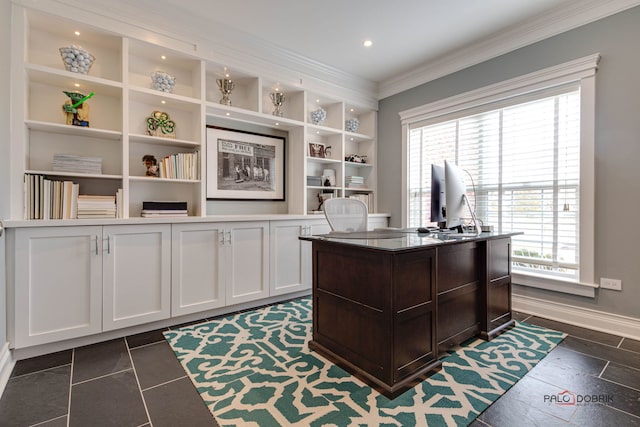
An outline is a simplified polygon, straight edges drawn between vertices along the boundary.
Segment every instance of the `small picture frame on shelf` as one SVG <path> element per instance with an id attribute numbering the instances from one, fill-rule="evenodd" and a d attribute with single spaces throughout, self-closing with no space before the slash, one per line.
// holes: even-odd
<path id="1" fill-rule="evenodd" d="M 326 148 L 325 144 L 317 142 L 313 142 L 309 141 L 307 145 L 308 151 L 308 155 L 309 157 L 320 158 L 325 158 L 326 156 Z"/>
<path id="2" fill-rule="evenodd" d="M 285 201 L 285 138 L 213 126 L 207 126 L 206 156 L 207 160 L 206 200 L 262 200 Z"/>

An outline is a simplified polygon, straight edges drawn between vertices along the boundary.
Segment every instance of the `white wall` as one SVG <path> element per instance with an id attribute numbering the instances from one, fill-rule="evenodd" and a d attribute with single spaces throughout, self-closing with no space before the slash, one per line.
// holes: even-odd
<path id="1" fill-rule="evenodd" d="M 640 80 L 638 73 L 640 66 L 637 43 L 640 38 L 640 6 L 567 32 L 381 100 L 379 107 L 378 156 L 385 159 L 385 168 L 379 169 L 379 211 L 392 213 L 391 225 L 400 225 L 401 194 L 397 191 L 401 186 L 401 126 L 398 112 L 595 53 L 602 54 L 597 75 L 595 164 L 596 172 L 595 276 L 622 279 L 623 292 L 598 289 L 595 299 L 516 286 L 514 294 L 640 319 L 640 264 L 637 260 L 637 243 L 640 239 L 640 228 L 635 226 L 640 207 Z"/>
<path id="2" fill-rule="evenodd" d="M 10 144 L 9 124 L 10 106 L 9 98 L 10 90 L 10 65 L 11 21 L 11 6 L 9 0 L 0 0 L 0 50 L 4 57 L 0 64 L 0 98 L 6 102 L 0 102 L 0 152 L 6 155 L 0 155 L 0 219 L 9 217 L 9 160 L 7 155 Z M 5 255 L 5 234 L 0 239 L 0 350 L 6 342 L 6 304 Z"/>

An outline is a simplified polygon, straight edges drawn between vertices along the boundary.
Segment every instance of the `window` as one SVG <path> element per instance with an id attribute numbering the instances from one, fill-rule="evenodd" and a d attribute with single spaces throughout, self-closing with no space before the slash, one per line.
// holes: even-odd
<path id="1" fill-rule="evenodd" d="M 501 232 L 515 231 L 525 233 L 513 237 L 512 252 L 514 282 L 584 295 L 592 295 L 594 287 L 592 266 L 593 242 L 593 143 L 593 77 L 597 60 L 595 56 L 532 74 L 497 85 L 401 113 L 403 119 L 406 181 L 406 224 L 410 227 L 422 226 L 430 222 L 430 172 L 432 163 L 443 165 L 445 159 L 455 162 L 468 173 L 468 195 L 479 219 Z"/>
<path id="2" fill-rule="evenodd" d="M 418 227 L 430 221 L 430 163 L 442 165 L 445 159 L 454 161 L 470 175 L 468 188 L 470 200 L 475 201 L 476 215 L 502 232 L 521 231 L 526 234 L 513 237 L 513 270 L 528 273 L 541 273 L 573 280 L 578 280 L 579 182 L 579 133 L 580 93 L 578 88 L 572 87 L 565 93 L 440 123 L 409 129 L 409 227 Z"/>

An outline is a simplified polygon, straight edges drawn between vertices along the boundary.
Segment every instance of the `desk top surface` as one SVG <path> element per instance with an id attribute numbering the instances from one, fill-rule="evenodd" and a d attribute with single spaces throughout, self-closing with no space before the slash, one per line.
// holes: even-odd
<path id="1" fill-rule="evenodd" d="M 523 233 L 519 232 L 505 233 L 484 232 L 477 236 L 468 234 L 446 233 L 435 232 L 433 233 L 417 233 L 416 231 L 390 230 L 378 230 L 363 232 L 344 233 L 340 232 L 338 233 L 334 232 L 327 234 L 307 236 L 301 236 L 300 240 L 333 242 L 351 246 L 357 246 L 390 251 L 412 249 L 466 242 L 490 240 L 509 237 Z"/>

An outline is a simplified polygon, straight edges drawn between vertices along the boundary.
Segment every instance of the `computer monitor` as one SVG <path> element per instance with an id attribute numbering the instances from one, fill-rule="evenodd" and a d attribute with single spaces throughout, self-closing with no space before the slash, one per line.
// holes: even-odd
<path id="1" fill-rule="evenodd" d="M 463 232 L 464 217 L 466 213 L 466 208 L 468 208 L 475 226 L 475 233 L 479 235 L 482 231 L 466 194 L 466 186 L 464 176 L 464 171 L 453 163 L 449 161 L 445 160 L 445 187 L 446 209 L 446 227 L 450 229 L 457 228 L 459 232 Z"/>
<path id="2" fill-rule="evenodd" d="M 445 216 L 446 211 L 445 206 L 445 172 L 443 166 L 432 164 L 431 167 L 431 191 L 430 218 L 431 222 L 438 223 L 438 228 L 442 229 L 446 227 Z"/>

